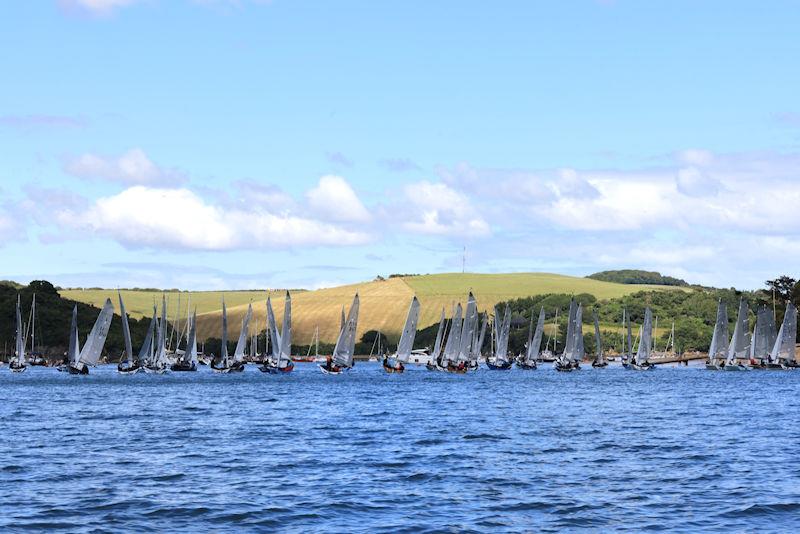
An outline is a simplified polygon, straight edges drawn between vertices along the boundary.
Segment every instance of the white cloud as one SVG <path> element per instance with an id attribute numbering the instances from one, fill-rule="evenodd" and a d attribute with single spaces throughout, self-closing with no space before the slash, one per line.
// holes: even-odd
<path id="1" fill-rule="evenodd" d="M 317 186 L 305 193 L 310 207 L 314 210 L 316 216 L 324 220 L 340 222 L 365 222 L 370 220 L 370 214 L 347 181 L 342 177 L 331 175 L 326 175 L 321 178 Z"/>
<path id="2" fill-rule="evenodd" d="M 58 217 L 61 224 L 89 232 L 97 236 L 110 238 L 128 247 L 144 247 L 156 249 L 173 249 L 218 251 L 267 247 L 285 248 L 322 245 L 341 246 L 360 244 L 369 241 L 370 236 L 364 232 L 353 231 L 331 224 L 312 219 L 285 214 L 277 215 L 257 206 L 250 209 L 225 209 L 207 202 L 189 189 L 158 189 L 135 185 L 113 196 L 97 199 L 85 212 L 64 211 Z"/>
<path id="3" fill-rule="evenodd" d="M 119 8 L 125 7 L 136 3 L 141 0 L 58 0 L 58 4 L 64 9 L 70 11 L 77 11 L 87 13 L 96 16 L 105 16 L 109 15 Z"/>
<path id="4" fill-rule="evenodd" d="M 90 180 L 104 180 L 129 185 L 168 186 L 177 185 L 185 181 L 183 174 L 173 169 L 163 169 L 151 161 L 141 148 L 133 148 L 118 157 L 108 157 L 90 153 L 84 154 L 65 162 L 63 166 L 64 171 L 74 176 Z"/>
<path id="5" fill-rule="evenodd" d="M 721 185 L 719 181 L 709 176 L 696 167 L 686 167 L 678 170 L 676 177 L 676 184 L 678 191 L 688 196 L 694 197 L 715 196 L 720 191 Z"/>
<path id="6" fill-rule="evenodd" d="M 406 186 L 404 192 L 406 198 L 409 202 L 410 212 L 406 213 L 402 209 L 398 209 L 398 215 L 409 218 L 401 225 L 408 230 L 417 233 L 437 235 L 470 236 L 478 237 L 490 234 L 490 226 L 472 205 L 468 197 L 444 184 L 423 181 Z"/>

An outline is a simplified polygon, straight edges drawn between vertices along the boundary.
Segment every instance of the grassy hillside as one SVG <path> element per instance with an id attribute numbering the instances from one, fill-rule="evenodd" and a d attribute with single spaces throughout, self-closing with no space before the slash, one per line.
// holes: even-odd
<path id="1" fill-rule="evenodd" d="M 411 298 L 416 294 L 421 302 L 420 328 L 437 322 L 443 306 L 449 316 L 455 303 L 465 301 L 467 293 L 470 289 L 474 292 L 481 310 L 491 309 L 496 303 L 522 297 L 552 293 L 588 293 L 599 299 L 619 297 L 648 288 L 666 290 L 665 286 L 633 286 L 545 273 L 483 274 L 462 274 L 458 273 L 394 278 L 293 294 L 293 339 L 297 345 L 309 342 L 317 325 L 320 330 L 321 341 L 334 342 L 338 331 L 342 306 L 349 307 L 356 290 L 361 296 L 361 306 L 358 336 L 369 330 L 380 330 L 392 337 L 399 336 Z M 221 314 L 218 309 L 198 316 L 198 328 L 201 335 L 219 337 L 221 326 Z M 228 306 L 230 336 L 237 335 L 240 323 L 247 308 L 246 304 L 239 306 Z M 261 299 L 254 304 L 260 330 L 264 328 L 265 302 Z M 278 322 L 283 319 L 283 297 L 276 297 L 273 302 Z"/>

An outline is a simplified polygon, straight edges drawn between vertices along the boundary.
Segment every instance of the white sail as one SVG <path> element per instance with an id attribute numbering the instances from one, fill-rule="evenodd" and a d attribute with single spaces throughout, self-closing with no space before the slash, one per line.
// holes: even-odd
<path id="1" fill-rule="evenodd" d="M 235 350 L 233 358 L 235 362 L 239 362 L 243 361 L 246 346 L 249 335 L 249 324 L 252 317 L 252 304 L 249 304 L 247 312 L 242 322 L 242 326 Z"/>
<path id="2" fill-rule="evenodd" d="M 477 337 L 477 340 L 472 348 L 471 352 L 470 361 L 476 362 L 480 359 L 483 346 L 488 325 L 488 313 L 484 311 L 482 321 L 480 331 Z"/>
<path id="3" fill-rule="evenodd" d="M 595 364 L 603 364 L 605 360 L 603 351 L 602 340 L 600 332 L 599 321 L 598 315 L 596 309 L 593 312 L 593 316 L 595 339 Z"/>
<path id="4" fill-rule="evenodd" d="M 79 356 L 78 361 L 89 366 L 96 365 L 100 357 L 109 331 L 113 316 L 114 309 L 111 300 L 107 299 L 93 327 Z"/>
<path id="5" fill-rule="evenodd" d="M 571 356 L 573 362 L 579 362 L 583 360 L 585 353 L 582 325 L 582 315 L 583 311 L 582 304 L 579 304 L 576 311 L 573 334 L 575 338 L 574 346 L 574 350 Z"/>
<path id="6" fill-rule="evenodd" d="M 526 354 L 525 363 L 530 364 L 539 358 L 545 322 L 545 313 L 544 306 L 542 306 L 539 315 L 535 331 L 531 339 L 530 333 L 529 335 L 529 340 Z M 531 327 L 533 323 L 533 312 L 532 310 L 531 323 Z"/>
<path id="7" fill-rule="evenodd" d="M 796 345 L 797 323 L 797 310 L 790 301 L 787 305 L 783 321 L 776 337 L 776 341 L 773 347 L 769 357 L 771 363 L 777 363 L 781 360 L 790 363 L 796 363 Z"/>
<path id="8" fill-rule="evenodd" d="M 456 312 L 454 317 L 451 322 L 450 331 L 445 344 L 444 353 L 444 362 L 453 362 L 457 359 L 459 346 L 460 346 L 460 338 L 462 318 L 462 308 L 460 302 L 456 308 Z"/>
<path id="9" fill-rule="evenodd" d="M 478 318 L 477 305 L 476 300 L 470 291 L 468 299 L 467 305 L 461 329 L 460 342 L 457 357 L 457 362 L 464 362 L 468 360 L 473 339 L 473 332 L 477 325 Z"/>
<path id="10" fill-rule="evenodd" d="M 193 364 L 196 366 L 198 362 L 198 354 L 196 334 L 196 309 L 193 314 L 189 319 L 190 323 L 186 349 L 183 357 L 183 361 Z"/>
<path id="11" fill-rule="evenodd" d="M 70 338 L 68 350 L 68 360 L 69 364 L 75 366 L 77 364 L 80 354 L 80 346 L 77 325 L 77 305 L 75 305 L 73 309 L 70 331 Z"/>
<path id="12" fill-rule="evenodd" d="M 508 346 L 510 331 L 511 310 L 509 305 L 507 304 L 505 308 L 502 321 L 496 316 L 495 322 L 499 322 L 499 327 L 497 333 L 497 338 L 495 356 L 495 364 L 504 364 L 508 362 Z"/>
<path id="13" fill-rule="evenodd" d="M 127 313 L 124 304 L 121 294 L 118 290 L 118 295 L 120 306 L 120 310 L 125 348 L 125 360 L 129 365 L 133 364 L 134 360 L 131 337 Z"/>
<path id="14" fill-rule="evenodd" d="M 138 357 L 140 364 L 145 364 L 151 362 L 153 355 L 153 336 L 155 332 L 157 324 L 157 310 L 154 305 L 153 311 L 153 315 L 144 341 L 139 352 Z"/>
<path id="15" fill-rule="evenodd" d="M 341 331 L 337 340 L 332 357 L 335 366 L 347 368 L 352 367 L 353 361 L 359 310 L 359 296 L 356 294 L 346 319 L 344 327 Z"/>
<path id="16" fill-rule="evenodd" d="M 446 322 L 445 315 L 445 311 L 444 306 L 442 309 L 440 321 L 433 349 L 431 353 L 431 357 L 432 363 L 437 362 L 442 349 L 442 343 L 444 334 L 444 330 Z"/>
<path id="17" fill-rule="evenodd" d="M 18 293 L 18 298 L 16 306 L 16 344 L 15 352 L 16 362 L 20 365 L 24 365 L 25 361 L 25 352 L 26 342 L 23 324 L 22 325 L 21 310 L 20 297 Z"/>
<path id="18" fill-rule="evenodd" d="M 166 350 L 167 312 L 167 308 L 165 295 L 162 294 L 162 308 L 160 320 L 159 320 L 155 347 L 153 356 L 150 363 L 150 367 L 158 368 L 165 367 L 167 364 Z"/>
<path id="19" fill-rule="evenodd" d="M 228 340 L 228 326 L 226 304 L 223 296 L 222 307 L 222 334 L 220 355 L 218 360 L 219 364 L 218 367 L 225 368 L 229 367 Z"/>
<path id="20" fill-rule="evenodd" d="M 279 366 L 282 359 L 282 345 L 281 334 L 277 331 L 276 321 L 270 297 L 268 295 L 267 304 L 268 334 L 270 339 L 270 360 L 273 365 Z"/>
<path id="21" fill-rule="evenodd" d="M 741 297 L 739 308 L 732 338 L 728 350 L 726 360 L 726 365 L 734 364 L 737 359 L 746 359 L 750 351 L 749 342 L 747 334 L 749 330 L 748 321 L 748 310 L 746 301 Z"/>
<path id="22" fill-rule="evenodd" d="M 395 356 L 397 360 L 407 364 L 409 360 L 412 352 L 414 340 L 416 335 L 418 320 L 420 309 L 420 303 L 416 296 L 412 300 L 398 346 L 396 355 Z"/>
<path id="23" fill-rule="evenodd" d="M 559 360 L 563 365 L 575 359 L 574 358 L 575 346 L 575 320 L 577 309 L 574 299 L 571 299 L 569 309 L 567 324 L 567 329 L 564 350 L 562 354 L 560 355 Z"/>
<path id="24" fill-rule="evenodd" d="M 646 307 L 644 321 L 641 330 L 641 337 L 639 341 L 638 348 L 635 359 L 635 363 L 638 365 L 643 365 L 647 363 L 649 359 L 651 350 L 653 332 L 652 313 L 649 307 Z"/>
<path id="25" fill-rule="evenodd" d="M 280 359 L 282 361 L 291 361 L 292 331 L 291 297 L 287 290 L 285 298 L 284 314 L 283 319 L 283 326 L 280 335 L 281 342 Z"/>
<path id="26" fill-rule="evenodd" d="M 714 331 L 712 337 L 711 344 L 709 348 L 709 359 L 712 364 L 716 364 L 718 360 L 725 358 L 728 348 L 728 325 L 727 310 L 725 305 L 720 298 L 718 305 Z"/>

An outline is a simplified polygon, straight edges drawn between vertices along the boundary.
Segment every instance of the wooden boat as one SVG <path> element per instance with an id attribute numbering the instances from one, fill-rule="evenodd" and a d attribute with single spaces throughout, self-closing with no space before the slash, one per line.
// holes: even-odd
<path id="1" fill-rule="evenodd" d="M 320 371 L 327 375 L 337 375 L 350 369 L 354 366 L 354 354 L 358 321 L 359 305 L 359 297 L 356 292 L 353 302 L 343 326 L 340 330 L 333 353 L 327 360 L 325 364 L 319 365 Z"/>
<path id="2" fill-rule="evenodd" d="M 287 374 L 293 371 L 294 365 L 291 356 L 291 341 L 292 337 L 291 316 L 291 297 L 288 291 L 286 293 L 282 330 L 278 332 L 276 322 L 270 297 L 268 297 L 267 302 L 268 333 L 270 340 L 270 344 L 271 354 L 259 368 L 263 372 L 271 374 Z"/>

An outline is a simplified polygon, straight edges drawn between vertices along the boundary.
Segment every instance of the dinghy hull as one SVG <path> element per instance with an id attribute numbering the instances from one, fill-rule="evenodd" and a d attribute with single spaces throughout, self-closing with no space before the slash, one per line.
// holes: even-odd
<path id="1" fill-rule="evenodd" d="M 510 370 L 512 366 L 512 362 L 508 362 L 501 364 L 497 365 L 488 361 L 487 360 L 486 364 L 489 370 Z"/>
<path id="2" fill-rule="evenodd" d="M 177 363 L 173 364 L 170 368 L 172 372 L 193 372 L 197 371 L 197 365 L 191 362 L 189 363 Z"/>
<path id="3" fill-rule="evenodd" d="M 284 367 L 280 367 L 273 365 L 267 364 L 265 363 L 257 368 L 262 372 L 270 374 L 288 374 L 294 370 L 294 364 L 292 363 Z"/>
<path id="4" fill-rule="evenodd" d="M 517 367 L 524 370 L 536 370 L 538 365 L 534 362 L 530 363 L 530 364 L 522 362 L 517 362 Z"/>

